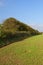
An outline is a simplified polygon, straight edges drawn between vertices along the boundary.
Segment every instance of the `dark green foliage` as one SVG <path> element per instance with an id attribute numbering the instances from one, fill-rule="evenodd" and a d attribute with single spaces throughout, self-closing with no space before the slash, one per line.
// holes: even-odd
<path id="1" fill-rule="evenodd" d="M 12 42 L 16 40 L 17 41 L 21 40 L 30 36 L 36 35 L 40 34 L 40 32 L 36 30 L 35 30 L 29 26 L 19 21 L 14 18 L 8 18 L 10 19 L 6 19 L 3 23 L 3 24 L 0 25 L 0 47 L 4 46 L 11 43 Z"/>

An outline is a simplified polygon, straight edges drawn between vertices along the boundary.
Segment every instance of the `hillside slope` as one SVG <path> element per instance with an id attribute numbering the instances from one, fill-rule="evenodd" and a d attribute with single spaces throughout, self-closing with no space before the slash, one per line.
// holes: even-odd
<path id="1" fill-rule="evenodd" d="M 9 18 L 5 20 L 0 26 L 0 48 L 9 44 L 12 44 L 10 43 L 17 41 L 15 42 L 20 41 L 28 37 L 35 35 L 39 35 L 41 33 L 37 30 L 36 30 L 29 26 L 19 21 L 14 18 Z"/>
<path id="2" fill-rule="evenodd" d="M 13 33 L 20 31 L 18 32 L 22 31 L 26 31 L 30 34 L 28 35 L 32 34 L 30 35 L 35 35 L 39 34 L 39 31 L 34 29 L 31 27 L 21 22 L 14 18 L 10 18 L 6 19 L 3 23 L 3 31 L 7 33 L 10 33 L 15 34 Z"/>
<path id="3" fill-rule="evenodd" d="M 19 42 L 14 43 L 2 48 L 0 48 L 0 65 L 43 65 L 43 35 L 39 35 L 37 36 L 31 37 Z"/>

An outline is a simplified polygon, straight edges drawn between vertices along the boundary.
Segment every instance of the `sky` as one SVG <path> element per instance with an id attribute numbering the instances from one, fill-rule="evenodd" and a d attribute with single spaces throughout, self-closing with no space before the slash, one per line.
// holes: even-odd
<path id="1" fill-rule="evenodd" d="M 43 31 L 43 0 L 0 0 L 0 23 L 1 23 L 7 18 L 12 17 L 17 19 L 26 24 L 27 24 L 37 30 L 42 31 Z"/>

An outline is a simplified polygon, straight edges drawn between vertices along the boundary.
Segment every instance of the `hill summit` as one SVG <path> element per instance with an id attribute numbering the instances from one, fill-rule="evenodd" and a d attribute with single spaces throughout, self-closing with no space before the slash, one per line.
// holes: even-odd
<path id="1" fill-rule="evenodd" d="M 32 35 L 38 34 L 40 32 L 36 30 L 25 24 L 21 22 L 14 18 L 9 18 L 7 19 L 3 22 L 3 28 L 4 32 L 8 32 L 15 33 L 17 30 L 17 32 L 20 31 L 18 32 L 23 31 L 27 31 Z"/>

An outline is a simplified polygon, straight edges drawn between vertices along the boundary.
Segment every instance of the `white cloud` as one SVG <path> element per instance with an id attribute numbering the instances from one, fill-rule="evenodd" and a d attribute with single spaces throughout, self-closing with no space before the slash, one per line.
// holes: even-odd
<path id="1" fill-rule="evenodd" d="M 41 31 L 43 31 L 43 24 L 37 25 L 39 24 L 29 24 L 35 29 Z"/>

